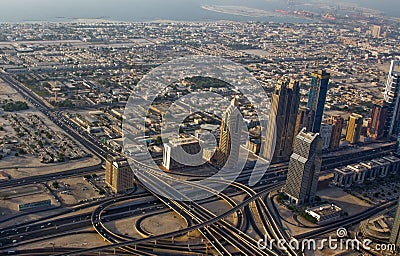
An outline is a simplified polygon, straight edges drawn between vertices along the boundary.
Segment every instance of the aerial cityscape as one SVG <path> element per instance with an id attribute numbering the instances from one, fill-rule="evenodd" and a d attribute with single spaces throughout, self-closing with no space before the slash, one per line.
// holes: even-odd
<path id="1" fill-rule="evenodd" d="M 4 15 L 0 17 L 0 255 L 287 255 L 291 256 L 304 255 L 400 255 L 400 15 L 397 1 L 382 1 L 381 7 L 373 1 L 334 2 L 321 0 L 171 1 L 150 0 L 146 3 L 134 0 L 63 2 L 40 0 L 30 2 L 5 0 L 0 6 Z"/>

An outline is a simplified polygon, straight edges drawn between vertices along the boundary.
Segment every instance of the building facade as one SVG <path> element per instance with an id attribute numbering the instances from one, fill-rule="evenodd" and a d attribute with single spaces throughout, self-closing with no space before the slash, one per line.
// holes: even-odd
<path id="1" fill-rule="evenodd" d="M 310 109 L 310 121 L 308 124 L 307 131 L 310 131 L 314 133 L 319 133 L 322 121 L 325 105 L 329 82 L 330 74 L 323 70 L 319 70 L 312 73 L 311 76 L 312 78 L 307 107 Z"/>
<path id="2" fill-rule="evenodd" d="M 362 127 L 363 129 L 363 118 L 361 115 L 354 113 L 349 117 L 348 124 L 348 126 L 346 134 L 346 141 L 350 142 L 351 144 L 355 144 L 359 142 L 360 142 Z"/>
<path id="3" fill-rule="evenodd" d="M 384 106 L 388 106 L 384 135 L 389 137 L 392 136 L 397 136 L 399 133 L 400 111 L 400 101 L 399 93 L 400 87 L 400 61 L 398 60 L 396 61 L 392 61 L 390 67 L 388 76 L 386 82 L 385 86 L 384 99 Z"/>
<path id="4" fill-rule="evenodd" d="M 327 123 L 332 125 L 332 129 L 329 148 L 331 150 L 335 150 L 339 148 L 342 135 L 342 131 L 344 126 L 344 120 L 341 116 L 337 115 L 333 116 L 330 116 Z"/>
<path id="5" fill-rule="evenodd" d="M 120 157 L 113 157 L 109 156 L 106 160 L 106 168 L 105 183 L 111 188 L 114 193 L 120 193 L 131 189 L 135 187 L 134 180 L 134 174 L 130 167 L 130 166 L 126 158 Z"/>
<path id="6" fill-rule="evenodd" d="M 374 140 L 381 139 L 384 135 L 385 124 L 387 116 L 388 108 L 389 107 L 385 106 L 375 105 L 372 110 L 371 119 L 368 126 L 368 136 L 373 138 Z"/>
<path id="7" fill-rule="evenodd" d="M 361 184 L 367 181 L 373 181 L 377 178 L 382 178 L 386 177 L 390 173 L 398 176 L 400 169 L 400 159 L 395 156 L 391 155 L 383 157 L 361 162 L 343 167 L 335 168 L 334 172 L 334 176 L 331 182 L 331 185 L 344 188 L 348 188 L 355 184 Z"/>
<path id="8" fill-rule="evenodd" d="M 203 156 L 203 152 L 201 151 L 201 147 L 198 140 L 193 137 L 189 137 L 185 138 L 180 138 L 174 139 L 168 142 L 169 143 L 164 143 L 163 160 L 163 167 L 168 170 L 172 170 L 184 167 L 185 166 L 195 166 L 200 165 L 203 161 L 202 162 Z M 190 157 L 187 157 L 187 154 L 190 154 Z"/>
<path id="9" fill-rule="evenodd" d="M 320 134 L 322 139 L 323 143 L 322 149 L 325 150 L 329 149 L 331 136 L 332 134 L 332 125 L 328 124 L 321 124 Z"/>
<path id="10" fill-rule="evenodd" d="M 300 107 L 298 111 L 296 122 L 295 131 L 295 133 L 296 137 L 298 133 L 305 127 L 307 128 L 308 127 L 311 120 L 309 120 L 310 116 L 310 109 L 309 109 L 305 107 Z"/>
<path id="11" fill-rule="evenodd" d="M 324 224 L 332 222 L 341 218 L 343 211 L 341 208 L 333 204 L 326 204 L 315 207 L 306 209 L 305 212 L 307 213 L 316 219 L 318 224 Z"/>
<path id="12" fill-rule="evenodd" d="M 339 168 L 335 168 L 334 172 L 334 176 L 332 181 L 331 184 L 338 187 L 344 188 L 348 188 L 352 186 L 353 180 L 353 174 L 354 176 L 353 170 L 351 170 L 347 167 L 343 167 Z"/>
<path id="13" fill-rule="evenodd" d="M 291 203 L 298 205 L 306 204 L 314 201 L 317 188 L 319 173 L 321 168 L 322 140 L 318 133 L 307 132 L 304 127 L 303 130 L 297 135 L 294 150 L 289 162 L 288 173 L 285 188 L 285 192 L 289 197 Z"/>
<path id="14" fill-rule="evenodd" d="M 218 149 L 218 163 L 220 166 L 224 166 L 228 168 L 235 168 L 238 162 L 240 145 L 240 140 L 242 132 L 243 120 L 241 116 L 240 112 L 238 108 L 238 98 L 233 98 L 229 106 L 224 113 L 222 119 L 220 131 L 220 139 Z"/>
<path id="15" fill-rule="evenodd" d="M 270 119 L 269 117 L 270 127 L 276 126 L 276 139 L 275 148 L 271 148 L 275 145 L 273 141 L 274 137 L 274 133 L 268 133 L 266 135 L 263 156 L 268 160 L 272 159 L 273 163 L 285 161 L 288 161 L 292 152 L 293 141 L 295 136 L 295 130 L 297 115 L 300 102 L 299 82 L 293 80 L 289 81 L 279 81 L 271 98 L 271 107 L 272 113 Z"/>

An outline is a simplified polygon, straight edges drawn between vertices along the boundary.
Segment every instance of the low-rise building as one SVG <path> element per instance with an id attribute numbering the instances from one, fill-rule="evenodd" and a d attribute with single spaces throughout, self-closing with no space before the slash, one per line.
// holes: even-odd
<path id="1" fill-rule="evenodd" d="M 353 177 L 353 182 L 359 184 L 360 184 L 364 183 L 366 176 L 367 172 L 367 168 L 363 166 L 360 164 L 355 164 L 351 165 L 346 166 L 351 170 L 352 170 L 354 174 Z"/>
<path id="2" fill-rule="evenodd" d="M 325 204 L 323 205 L 307 209 L 304 211 L 313 217 L 316 218 L 318 224 L 323 224 L 334 221 L 341 218 L 343 212 L 341 208 L 333 204 Z"/>
<path id="3" fill-rule="evenodd" d="M 382 178 L 386 177 L 390 173 L 397 174 L 400 168 L 400 159 L 395 156 L 385 156 L 385 157 L 374 159 L 370 161 L 366 161 L 344 167 L 336 168 L 334 171 L 334 176 L 330 184 L 334 186 L 345 188 L 349 188 L 354 183 L 358 184 L 362 184 L 366 180 L 373 181 L 378 177 Z"/>
<path id="4" fill-rule="evenodd" d="M 386 177 L 389 171 L 390 166 L 390 162 L 386 160 L 383 158 L 377 158 L 379 159 L 375 159 L 371 161 L 375 163 L 379 166 L 378 168 L 377 175 L 380 177 Z"/>
<path id="5" fill-rule="evenodd" d="M 367 170 L 366 179 L 370 181 L 371 181 L 375 180 L 378 175 L 379 168 L 379 164 L 375 163 L 377 162 L 370 161 L 367 161 L 359 163 L 366 168 L 367 168 L 368 172 Z"/>
<path id="6" fill-rule="evenodd" d="M 192 166 L 197 166 L 203 163 L 203 153 L 198 140 L 192 136 L 187 138 L 182 138 L 174 139 L 169 142 L 164 144 L 163 162 L 162 164 L 165 169 L 171 170 L 184 167 L 185 165 Z M 189 154 L 190 158 L 186 156 Z"/>
<path id="7" fill-rule="evenodd" d="M 334 175 L 334 177 L 331 183 L 333 185 L 338 187 L 347 188 L 351 187 L 353 181 L 353 177 L 354 173 L 353 171 L 346 167 L 341 167 L 343 168 L 335 168 Z"/>
<path id="8" fill-rule="evenodd" d="M 398 157 L 394 156 L 387 156 L 383 157 L 383 159 L 388 161 L 389 163 L 390 161 L 389 172 L 393 174 L 397 174 L 400 168 L 400 159 Z"/>

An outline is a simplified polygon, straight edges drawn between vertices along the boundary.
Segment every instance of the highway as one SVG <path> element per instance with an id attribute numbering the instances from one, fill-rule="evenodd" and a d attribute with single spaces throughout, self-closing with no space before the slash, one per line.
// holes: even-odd
<path id="1" fill-rule="evenodd" d="M 189 197 L 179 193 L 181 200 L 172 200 L 177 195 L 165 189 L 173 184 L 189 184 L 187 181 L 161 174 L 137 161 L 136 165 L 147 172 L 139 179 L 149 184 L 154 184 L 157 189 L 153 191 L 149 191 L 158 201 L 151 200 L 147 192 L 141 194 L 122 196 L 100 202 L 97 208 L 90 214 L 79 214 L 72 216 L 55 218 L 55 220 L 37 222 L 8 229 L 1 230 L 0 238 L 3 248 L 13 247 L 16 243 L 23 244 L 30 243 L 34 240 L 57 237 L 61 234 L 70 234 L 74 230 L 92 225 L 95 230 L 103 239 L 112 244 L 105 246 L 73 251 L 59 255 L 79 255 L 118 248 L 134 255 L 155 255 L 155 251 L 168 252 L 185 250 L 187 254 L 204 252 L 204 247 L 195 244 L 192 249 L 161 242 L 174 237 L 181 236 L 197 229 L 219 255 L 234 255 L 238 253 L 245 255 L 298 255 L 291 249 L 281 250 L 276 247 L 263 250 L 258 248 L 256 240 L 245 233 L 249 223 L 259 234 L 264 232 L 270 239 L 287 240 L 291 238 L 284 232 L 278 216 L 270 201 L 263 198 L 282 186 L 287 170 L 288 163 L 283 163 L 272 165 L 259 186 L 260 192 L 245 185 L 251 174 L 252 170 L 244 170 L 236 182 L 229 184 L 231 189 L 238 190 L 247 195 L 243 202 L 237 203 L 231 199 L 227 193 L 228 189 L 222 193 L 207 187 L 191 184 L 197 188 L 212 194 L 228 204 L 232 208 L 224 213 L 217 215 L 207 209 L 198 202 L 191 201 Z M 63 115 L 63 111 L 56 111 L 47 105 L 32 91 L 5 73 L 0 73 L 0 77 L 17 91 L 29 102 L 59 127 L 91 151 L 93 155 L 101 159 L 101 164 L 52 174 L 34 176 L 0 183 L 0 188 L 5 188 L 25 185 L 74 176 L 97 171 L 102 167 L 107 155 L 115 155 L 112 151 Z M 187 228 L 164 234 L 145 234 L 143 239 L 133 239 L 124 235 L 114 233 L 108 229 L 104 222 L 137 215 L 141 215 L 145 212 L 161 212 L 160 202 L 183 218 L 187 224 Z M 379 149 L 371 149 L 360 152 L 343 151 L 336 156 L 323 157 L 323 174 L 330 172 L 336 167 L 389 154 L 394 149 L 391 143 Z M 308 238 L 329 232 L 342 225 L 349 225 L 374 214 L 394 203 L 390 202 L 385 205 L 379 206 L 361 214 L 311 231 L 306 234 Z M 116 203 L 138 199 L 132 210 L 130 206 L 115 206 Z M 237 225 L 231 223 L 224 219 L 232 215 L 236 217 Z M 210 180 L 216 184 L 227 182 L 223 180 Z M 294 236 L 299 239 L 305 238 L 300 236 Z M 263 186 L 263 182 L 270 183 Z M 170 180 L 166 182 L 165 177 Z"/>

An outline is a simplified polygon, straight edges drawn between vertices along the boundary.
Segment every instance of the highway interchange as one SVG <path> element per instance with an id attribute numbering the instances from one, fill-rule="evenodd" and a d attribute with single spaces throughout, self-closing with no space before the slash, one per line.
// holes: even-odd
<path id="1" fill-rule="evenodd" d="M 67 252 L 53 249 L 53 254 L 62 255 L 87 255 L 91 253 L 95 254 L 100 251 L 108 251 L 118 249 L 133 255 L 157 255 L 185 251 L 185 254 L 205 254 L 208 245 L 212 248 L 212 252 L 222 255 L 300 255 L 301 253 L 290 249 L 282 250 L 276 247 L 269 249 L 262 250 L 258 248 L 256 239 L 246 233 L 251 226 L 260 237 L 266 235 L 272 239 L 290 239 L 290 235 L 283 231 L 281 221 L 271 200 L 270 193 L 281 188 L 286 178 L 287 163 L 281 163 L 270 167 L 269 171 L 265 174 L 263 180 L 251 189 L 247 185 L 252 170 L 244 170 L 236 181 L 221 193 L 208 191 L 216 195 L 208 199 L 197 202 L 172 200 L 165 196 L 159 196 L 166 192 L 161 185 L 159 193 L 155 193 L 151 191 L 133 190 L 130 194 L 120 195 L 65 210 L 53 216 L 8 227 L 2 227 L 0 233 L 0 242 L 4 251 L 9 251 L 16 246 L 76 233 L 78 229 L 91 226 L 109 245 L 96 248 L 76 249 Z M 82 175 L 101 169 L 107 154 L 113 154 L 110 150 L 64 116 L 63 111 L 56 111 L 44 104 L 42 100 L 27 88 L 3 72 L 0 77 L 18 91 L 22 96 L 62 129 L 90 150 L 93 154 L 101 159 L 101 163 L 93 166 L 51 174 L 34 176 L 0 183 L 0 189 L 46 182 L 56 179 Z M 134 239 L 123 234 L 117 234 L 107 228 L 106 222 L 134 216 L 152 215 L 168 212 L 174 212 L 183 218 L 187 224 L 187 228 L 164 234 L 149 234 L 143 233 L 143 239 Z M 393 150 L 393 143 L 377 149 L 371 149 L 356 153 L 347 151 L 339 155 L 324 158 L 322 174 L 326 174 L 335 167 L 388 154 Z M 389 202 L 355 216 L 312 230 L 304 235 L 294 237 L 298 239 L 317 236 L 332 231 L 339 227 L 351 225 L 371 216 L 391 206 L 394 202 Z M 198 230 L 204 238 L 204 244 L 183 245 L 171 243 L 172 238 L 184 235 L 193 230 Z M 203 204 L 215 200 L 220 200 L 229 205 L 230 210 L 217 215 L 209 211 Z M 169 185 L 148 167 L 137 163 L 151 178 L 148 182 L 156 181 L 165 186 Z M 246 194 L 244 201 L 239 203 L 231 199 L 233 195 Z M 231 223 L 225 219 L 230 216 L 235 216 L 236 223 Z M 87 208 L 96 207 L 91 213 L 81 213 Z M 188 182 L 176 178 L 173 182 Z M 222 179 L 213 182 L 224 182 Z M 50 253 L 44 250 L 39 253 Z M 201 186 L 200 189 L 210 190 Z"/>

